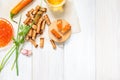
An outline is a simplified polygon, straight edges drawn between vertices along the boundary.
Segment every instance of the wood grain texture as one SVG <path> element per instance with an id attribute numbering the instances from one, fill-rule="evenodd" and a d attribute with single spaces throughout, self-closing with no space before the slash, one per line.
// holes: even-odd
<path id="1" fill-rule="evenodd" d="M 97 0 L 96 3 L 96 61 L 97 59 L 96 64 L 96 80 L 120 80 L 120 75 L 119 77 L 120 71 L 120 58 L 119 60 L 120 54 L 120 24 L 120 8 L 119 10 L 120 4 L 119 6 L 120 2 L 119 0 Z"/>
<path id="2" fill-rule="evenodd" d="M 43 49 L 39 49 L 41 48 L 36 49 L 33 47 L 29 47 L 34 50 L 33 55 L 31 58 L 26 58 L 25 56 L 21 56 L 19 60 L 20 68 L 20 76 L 16 78 L 15 71 L 13 72 L 10 71 L 10 63 L 8 68 L 7 66 L 6 68 L 0 75 L 0 80 L 10 80 L 8 79 L 15 80 L 95 80 L 95 0 L 75 0 L 75 5 L 79 16 L 81 28 L 81 32 L 77 34 L 72 35 L 69 41 L 67 41 L 63 52 L 63 48 L 57 47 L 57 52 L 54 50 L 53 50 L 51 45 L 49 41 L 49 39 L 45 39 L 45 48 Z M 8 19 L 10 18 L 6 15 L 10 15 L 9 14 L 6 10 L 1 13 L 6 13 L 4 14 L 0 14 L 0 16 L 4 17 Z M 4 52 L 0 52 L 0 60 L 4 54 Z M 12 0 L 8 0 L 11 2 L 9 2 L 11 6 L 14 6 L 14 3 L 11 3 Z M 2 7 L 4 2 L 4 0 L 1 0 L 2 2 L 0 3 Z M 28 43 L 30 44 L 26 45 L 26 49 L 27 47 L 32 44 Z M 25 11 L 30 10 L 32 6 L 28 6 L 31 7 Z M 3 5 L 7 8 L 8 4 Z M 17 3 L 18 1 L 19 0 L 14 1 Z M 39 43 L 39 41 L 36 42 Z M 10 11 L 10 8 L 9 9 Z M 47 46 L 49 47 L 46 47 Z"/>
<path id="3" fill-rule="evenodd" d="M 65 52 L 64 69 L 64 80 L 95 80 L 95 0 L 75 0 L 75 4 L 80 21 L 81 31 L 80 33 L 72 35 L 72 36 L 68 42 L 66 43 L 65 48 Z"/>

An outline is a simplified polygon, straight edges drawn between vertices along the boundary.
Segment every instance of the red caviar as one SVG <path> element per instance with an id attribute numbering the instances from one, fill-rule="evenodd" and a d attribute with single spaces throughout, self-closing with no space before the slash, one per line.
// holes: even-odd
<path id="1" fill-rule="evenodd" d="M 11 40 L 13 36 L 13 28 L 10 22 L 5 19 L 1 18 L 0 19 L 0 48 L 3 47 L 5 47 Z"/>

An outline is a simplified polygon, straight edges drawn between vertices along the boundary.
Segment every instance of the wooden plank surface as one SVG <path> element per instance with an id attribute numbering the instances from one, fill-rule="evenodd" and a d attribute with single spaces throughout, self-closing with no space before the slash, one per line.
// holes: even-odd
<path id="1" fill-rule="evenodd" d="M 77 11 L 79 18 L 81 29 L 81 32 L 77 34 L 73 34 L 69 41 L 66 43 L 65 48 L 65 52 L 64 69 L 64 80 L 95 80 L 95 0 L 75 0 L 75 3 Z"/>
<path id="2" fill-rule="evenodd" d="M 0 80 L 10 80 L 8 79 L 15 80 L 95 80 L 95 4 L 95 0 L 75 0 L 76 7 L 80 22 L 81 30 L 81 32 L 77 34 L 73 34 L 70 39 L 66 44 L 63 52 L 63 48 L 59 47 L 57 48 L 58 50 L 56 55 L 56 53 L 51 47 L 50 43 L 49 43 L 49 39 L 46 39 L 45 45 L 46 43 L 45 49 L 36 49 L 33 47 L 29 47 L 32 48 L 34 51 L 34 53 L 32 57 L 30 58 L 26 58 L 25 56 L 21 56 L 19 61 L 20 67 L 20 76 L 16 78 L 15 71 L 13 72 L 10 71 L 10 66 L 6 68 L 4 71 L 5 72 L 0 73 Z M 9 15 L 9 11 L 8 13 L 6 10 L 1 13 L 5 12 L 4 13 L 6 14 L 0 14 L 0 18 L 1 16 L 8 19 L 9 19 L 9 17 L 5 15 Z M 11 2 L 14 0 L 9 0 L 8 2 L 11 6 L 15 5 Z M 3 55 L 3 53 L 5 52 L 0 52 L 0 61 Z M 1 1 L 0 5 L 3 6 L 3 4 L 1 3 L 4 3 L 4 0 L 1 0 Z M 16 3 L 21 0 L 15 0 L 15 3 Z M 48 45 L 49 49 L 45 50 L 47 47 Z M 5 4 L 4 6 L 6 6 L 6 8 L 8 4 Z M 28 6 L 31 7 L 27 10 L 31 9 L 32 6 Z M 39 4 L 39 0 L 34 0 L 37 1 L 38 1 Z M 8 6 L 9 10 L 11 9 Z M 27 44 L 30 45 L 30 44 L 31 43 Z M 46 44 L 47 42 L 48 44 Z M 27 45 L 26 46 L 27 48 Z M 50 51 L 52 52 L 49 52 Z"/>
<path id="3" fill-rule="evenodd" d="M 120 0 L 97 0 L 96 3 L 96 80 L 120 80 L 120 75 L 119 77 L 120 71 L 120 58 L 119 60 L 120 56 L 120 7 L 119 3 L 120 5 Z"/>
<path id="4" fill-rule="evenodd" d="M 26 58 L 28 57 L 21 55 L 23 54 L 20 54 L 19 61 L 19 76 L 16 76 L 16 71 L 15 67 L 13 71 L 11 71 L 11 68 L 15 57 L 15 55 L 13 55 L 8 63 L 0 74 L 0 80 L 11 80 L 9 79 L 14 80 L 32 80 L 31 77 L 32 76 L 31 73 L 32 69 L 31 68 L 31 60 L 33 59 L 29 58 Z M 15 6 L 15 4 L 17 4 L 19 0 L 14 0 L 16 1 L 10 0 L 8 0 L 6 4 L 6 1 L 2 0 L 0 2 L 0 10 L 1 8 L 0 12 L 0 14 L 1 12 L 0 17 L 10 20 L 8 21 L 11 21 L 9 17 L 9 12 L 10 14 L 11 7 L 8 6 Z M 9 49 L 12 44 L 7 48 L 4 48 L 6 49 L 0 51 L 0 62 L 1 60 L 6 53 Z M 12 22 L 11 22 L 14 28 L 14 32 L 16 33 L 17 32 L 17 28 L 18 28 L 17 24 L 16 24 Z M 25 47 L 23 47 L 31 50 L 32 48 L 30 43 L 26 43 Z M 19 17 L 14 19 L 16 19 L 18 22 L 19 18 Z M 23 18 L 25 16 L 24 14 Z"/>

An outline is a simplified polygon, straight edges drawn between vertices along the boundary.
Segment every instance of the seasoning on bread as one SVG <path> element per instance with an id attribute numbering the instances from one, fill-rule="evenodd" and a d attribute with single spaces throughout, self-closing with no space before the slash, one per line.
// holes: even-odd
<path id="1" fill-rule="evenodd" d="M 61 39 L 63 37 L 54 29 L 52 29 L 51 32 L 57 39 Z"/>
<path id="2" fill-rule="evenodd" d="M 62 29 L 61 33 L 64 34 L 71 30 L 71 28 L 70 24 L 69 24 L 65 25 L 66 26 Z"/>
<path id="3" fill-rule="evenodd" d="M 58 20 L 57 21 L 57 27 L 60 32 L 62 29 L 62 20 L 60 19 Z"/>

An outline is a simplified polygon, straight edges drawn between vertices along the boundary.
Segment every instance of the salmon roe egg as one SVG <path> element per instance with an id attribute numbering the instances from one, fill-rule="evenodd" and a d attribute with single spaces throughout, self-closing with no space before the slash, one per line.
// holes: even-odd
<path id="1" fill-rule="evenodd" d="M 0 19 L 0 48 L 4 47 L 12 40 L 13 34 L 13 28 L 11 24 L 8 20 L 1 18 Z"/>

